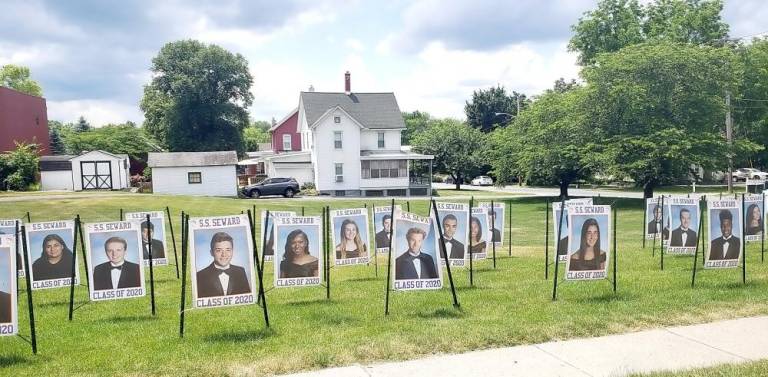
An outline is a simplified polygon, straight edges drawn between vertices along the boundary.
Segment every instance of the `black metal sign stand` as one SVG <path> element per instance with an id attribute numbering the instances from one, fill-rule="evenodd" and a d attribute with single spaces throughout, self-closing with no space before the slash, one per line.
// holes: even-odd
<path id="1" fill-rule="evenodd" d="M 646 242 L 647 212 L 648 206 L 647 199 L 649 198 L 643 198 L 643 212 L 642 243 L 642 247 L 644 250 Z"/>
<path id="2" fill-rule="evenodd" d="M 508 254 L 510 258 L 512 255 L 512 224 L 511 219 L 512 221 L 511 210 L 511 201 L 507 200 L 507 217 L 508 233 L 509 237 Z"/>
<path id="3" fill-rule="evenodd" d="M 490 224 L 491 232 L 491 240 L 492 248 L 493 264 L 493 268 L 496 269 L 496 241 L 494 240 L 494 236 L 493 231 L 495 226 L 496 212 L 495 214 L 494 202 L 495 201 L 491 200 L 491 204 L 490 210 L 493 215 L 493 217 L 492 224 Z"/>
<path id="4" fill-rule="evenodd" d="M 746 284 L 746 241 L 742 236 L 741 245 L 741 260 L 742 280 L 742 284 Z M 696 275 L 697 269 L 697 264 L 698 253 L 696 253 L 694 259 L 692 273 L 691 288 L 694 288 L 695 284 Z M 746 218 L 746 214 L 744 212 L 744 194 L 742 194 L 741 207 L 742 205 L 742 216 L 741 221 L 743 230 Z M 707 250 L 703 249 L 702 256 L 702 264 L 704 267 L 706 260 L 705 254 Z M 701 240 L 706 242 L 702 231 Z M 720 197 L 722 198 L 722 194 Z"/>
<path id="5" fill-rule="evenodd" d="M 73 249 L 72 251 L 73 257 L 71 269 L 70 284 L 70 297 L 68 318 L 69 322 L 73 320 L 74 304 L 74 299 L 75 281 L 77 266 L 77 258 L 78 236 L 79 238 L 81 251 L 86 274 L 86 287 L 89 287 L 89 274 L 87 261 L 85 251 L 82 229 L 82 224 L 79 215 L 76 214 L 73 244 Z M 87 302 L 83 304 L 84 306 Z"/>
<path id="6" fill-rule="evenodd" d="M 617 222 L 617 211 L 615 208 L 615 202 L 611 204 L 611 207 L 613 219 L 612 220 L 612 266 L 612 279 L 606 278 L 598 280 L 608 280 L 612 285 L 613 293 L 617 293 L 617 284 L 618 280 L 617 275 L 617 261 L 618 257 L 617 252 L 616 226 Z M 558 269 L 559 263 L 555 261 L 555 271 L 552 297 L 552 301 L 557 301 L 558 274 Z M 562 209 L 560 216 L 562 219 Z M 560 233 L 560 229 L 558 227 L 558 233 Z M 561 202 L 563 206 L 565 202 Z"/>
<path id="7" fill-rule="evenodd" d="M 37 354 L 37 343 L 35 319 L 32 291 L 31 273 L 27 272 L 25 276 L 28 310 L 30 327 L 30 339 L 28 340 L 19 334 L 17 335 L 25 341 L 28 341 L 31 345 L 33 354 Z M 21 239 L 24 261 L 25 270 L 29 272 L 31 267 L 29 262 L 27 241 L 25 236 L 26 232 L 26 228 L 22 225 L 20 230 L 18 220 L 15 225 L 15 240 Z"/>
<path id="8" fill-rule="evenodd" d="M 468 253 L 469 257 L 469 277 L 470 287 L 474 287 L 474 282 L 473 259 L 474 259 L 473 255 L 473 251 L 471 245 L 472 241 L 471 238 L 467 244 Z M 469 209 L 470 217 L 471 219 L 474 202 L 473 196 L 471 196 L 469 204 Z M 471 220 L 469 225 L 471 229 Z M 471 231 L 470 232 L 470 239 L 471 237 Z"/>
<path id="9" fill-rule="evenodd" d="M 660 265 L 662 272 L 664 269 L 664 249 L 665 251 L 664 228 L 665 224 L 664 220 L 665 210 L 664 201 L 664 197 L 662 194 L 661 201 L 661 209 L 662 213 L 661 218 L 661 227 L 660 232 L 661 232 L 660 255 Z M 667 237 L 669 241 L 669 234 Z"/>
<path id="10" fill-rule="evenodd" d="M 152 242 L 148 242 L 149 269 L 150 275 L 150 290 L 151 312 L 154 317 L 156 314 L 156 309 L 154 289 L 154 284 L 153 261 L 153 257 Z M 150 216 L 148 213 L 146 216 L 146 221 L 149 225 L 150 221 Z"/>
<path id="11" fill-rule="evenodd" d="M 186 278 L 188 258 L 189 240 L 189 215 L 182 211 L 181 235 L 182 239 L 182 267 L 181 292 L 180 305 L 179 332 L 180 339 L 184 337 L 185 323 L 185 312 L 193 308 L 186 309 Z M 255 241 L 255 230 L 251 226 L 250 233 L 253 246 L 253 254 L 254 264 L 256 265 L 258 281 L 258 299 L 256 305 L 262 307 L 266 327 L 270 328 L 267 303 L 263 286 L 263 273 L 258 256 L 258 251 Z M 253 223 L 253 216 L 250 210 L 247 211 L 250 225 Z M 267 220 L 269 214 L 267 210 Z"/>
<path id="12" fill-rule="evenodd" d="M 391 276 L 392 244 L 392 238 L 394 235 L 394 227 L 391 225 L 394 225 L 394 215 L 395 203 L 394 198 L 391 201 L 390 212 L 391 224 L 388 251 L 387 275 L 387 279 L 385 285 L 386 289 L 385 302 L 385 316 L 389 314 L 389 304 L 390 286 Z"/>
<path id="13" fill-rule="evenodd" d="M 549 266 L 550 264 L 548 256 L 549 252 L 549 223 L 550 203 L 549 199 L 546 200 L 545 219 L 546 217 L 545 224 L 545 249 L 544 247 L 545 255 L 545 280 L 548 280 Z M 555 259 L 557 259 L 557 251 L 555 253 Z M 556 249 L 557 250 L 557 246 Z"/>

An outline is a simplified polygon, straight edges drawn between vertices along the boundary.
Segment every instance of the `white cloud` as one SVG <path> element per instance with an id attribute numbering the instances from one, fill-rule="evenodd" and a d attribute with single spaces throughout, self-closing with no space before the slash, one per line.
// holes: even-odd
<path id="1" fill-rule="evenodd" d="M 509 91 L 518 91 L 530 96 L 540 93 L 553 85 L 554 81 L 561 77 L 568 79 L 578 77 L 578 69 L 575 56 L 567 52 L 563 43 L 541 44 L 532 45 L 526 43 L 507 46 L 497 51 L 485 52 L 447 49 L 442 43 L 433 42 L 418 55 L 418 62 L 408 75 L 394 81 L 393 85 L 401 110 L 405 111 L 420 110 L 429 112 L 434 116 L 464 118 L 464 105 L 466 100 L 470 99 L 473 91 L 497 85 L 503 86 Z"/>
<path id="2" fill-rule="evenodd" d="M 64 122 L 74 122 L 82 115 L 92 126 L 99 127 L 109 123 L 121 123 L 129 120 L 140 123 L 143 121 L 143 114 L 137 105 L 131 105 L 120 102 L 108 100 L 100 100 L 85 99 L 81 100 L 55 101 L 47 101 L 48 115 L 48 120 L 58 120 Z"/>
<path id="3" fill-rule="evenodd" d="M 361 41 L 355 38 L 350 38 L 345 41 L 345 46 L 351 50 L 357 52 L 361 52 L 365 50 L 365 47 Z"/>

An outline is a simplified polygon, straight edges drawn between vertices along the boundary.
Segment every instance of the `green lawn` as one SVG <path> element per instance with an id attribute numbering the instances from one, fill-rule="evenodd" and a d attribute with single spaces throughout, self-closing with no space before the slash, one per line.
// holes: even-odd
<path id="1" fill-rule="evenodd" d="M 742 364 L 729 364 L 708 368 L 701 368 L 675 372 L 667 372 L 647 374 L 632 375 L 636 377 L 730 377 L 734 376 L 745 377 L 763 377 L 768 375 L 768 360 L 761 360 Z"/>
<path id="2" fill-rule="evenodd" d="M 27 344 L 17 338 L 0 338 L 0 375 L 17 376 L 65 375 L 262 375 L 373 361 L 410 359 L 427 355 L 610 334 L 663 326 L 687 324 L 768 313 L 768 273 L 759 256 L 759 245 L 748 246 L 748 284 L 742 287 L 740 270 L 706 271 L 697 275 L 697 288 L 690 289 L 691 258 L 667 257 L 665 271 L 658 270 L 659 257 L 652 258 L 650 248 L 641 249 L 641 200 L 618 200 L 619 292 L 614 296 L 607 281 L 563 284 L 559 289 L 559 301 L 551 302 L 552 280 L 544 280 L 543 246 L 545 202 L 540 198 L 512 198 L 513 226 L 513 256 L 508 258 L 506 245 L 500 250 L 496 270 L 489 259 L 476 264 L 475 287 L 470 289 L 466 270 L 453 269 L 461 310 L 451 308 L 450 290 L 392 293 L 390 316 L 384 317 L 385 272 L 386 258 L 380 256 L 378 277 L 373 265 L 332 269 L 331 300 L 325 300 L 325 288 L 277 289 L 267 292 L 272 329 L 265 330 L 259 306 L 187 311 L 185 339 L 178 338 L 180 286 L 172 266 L 156 269 L 157 317 L 150 316 L 148 299 L 89 303 L 85 286 L 76 289 L 77 310 L 74 321 L 67 322 L 68 289 L 38 291 L 34 293 L 40 354 L 33 357 Z M 67 219 L 79 213 L 85 223 L 118 219 L 120 210 L 158 210 L 170 205 L 175 231 L 179 230 L 179 211 L 185 210 L 196 216 L 239 213 L 255 204 L 261 209 L 304 211 L 308 214 L 319 214 L 321 204 L 339 208 L 386 202 L 363 199 L 343 201 L 299 200 L 253 200 L 131 195 L 108 198 L 0 202 L 0 218 L 22 217 L 29 210 L 33 221 Z M 426 215 L 426 201 L 411 200 L 411 209 Z M 29 332 L 26 318 L 22 316 L 21 333 Z M 21 296 L 21 313 L 26 311 L 26 294 Z M 271 288 L 271 262 L 265 278 Z"/>

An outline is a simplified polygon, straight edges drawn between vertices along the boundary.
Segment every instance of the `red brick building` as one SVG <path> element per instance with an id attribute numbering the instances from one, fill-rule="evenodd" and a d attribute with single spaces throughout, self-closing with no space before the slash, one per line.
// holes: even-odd
<path id="1" fill-rule="evenodd" d="M 39 155 L 50 155 L 49 136 L 46 101 L 44 98 L 25 94 L 15 90 L 0 86 L 0 154 L 15 149 L 15 142 L 34 143 L 39 145 Z"/>

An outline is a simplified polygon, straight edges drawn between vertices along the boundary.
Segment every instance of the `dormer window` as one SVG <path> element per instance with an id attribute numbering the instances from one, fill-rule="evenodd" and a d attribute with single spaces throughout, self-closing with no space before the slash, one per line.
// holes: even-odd
<path id="1" fill-rule="evenodd" d="M 334 116 L 334 123 L 339 124 L 341 120 L 340 116 Z"/>

